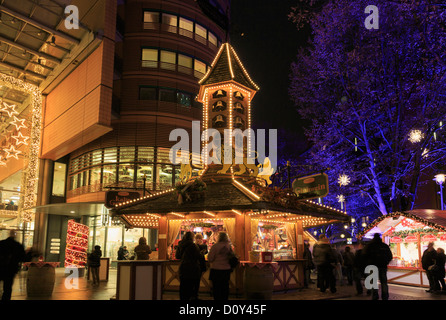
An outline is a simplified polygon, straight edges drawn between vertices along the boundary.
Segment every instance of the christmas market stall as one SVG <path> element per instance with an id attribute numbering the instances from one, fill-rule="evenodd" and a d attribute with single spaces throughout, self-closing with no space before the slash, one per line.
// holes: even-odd
<path id="1" fill-rule="evenodd" d="M 111 212 L 112 217 L 120 219 L 128 228 L 158 228 L 158 259 L 167 261 L 164 265 L 163 290 L 179 290 L 178 261 L 174 259 L 176 246 L 186 231 L 192 231 L 196 234 L 201 234 L 209 250 L 215 242 L 219 231 L 226 231 L 240 260 L 255 263 L 262 263 L 262 253 L 267 252 L 276 264 L 274 271 L 274 290 L 281 291 L 303 287 L 303 251 L 304 239 L 308 239 L 303 230 L 317 226 L 348 221 L 349 217 L 343 211 L 310 201 L 300 200 L 291 190 L 277 190 L 262 186 L 257 178 L 249 174 L 241 175 L 225 174 L 217 173 L 221 166 L 209 165 L 201 176 L 191 179 L 187 184 L 117 205 Z M 239 295 L 243 290 L 243 270 L 239 267 L 231 276 L 230 291 Z M 211 290 L 208 271 L 202 277 L 200 291 L 207 292 Z"/>
<path id="2" fill-rule="evenodd" d="M 388 272 L 388 277 L 389 283 L 395 283 L 416 286 L 428 287 L 429 283 L 425 273 L 421 265 L 421 258 L 429 243 L 433 241 L 435 249 L 440 248 L 446 249 L 446 211 L 429 209 L 417 209 L 412 211 L 402 212 L 394 212 L 380 217 L 367 226 L 359 236 L 363 240 L 371 239 L 375 233 L 381 234 L 384 242 L 389 245 L 393 254 L 393 259 L 389 265 Z"/>

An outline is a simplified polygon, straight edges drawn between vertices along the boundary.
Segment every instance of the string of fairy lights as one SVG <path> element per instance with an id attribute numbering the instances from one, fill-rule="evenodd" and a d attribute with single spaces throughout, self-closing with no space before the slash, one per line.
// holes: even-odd
<path id="1" fill-rule="evenodd" d="M 36 205 L 37 197 L 37 189 L 41 132 L 42 102 L 42 96 L 38 87 L 9 75 L 0 73 L 0 85 L 29 95 L 31 100 L 30 119 L 25 118 L 16 110 L 17 105 L 0 100 L 0 105 L 1 119 L 6 123 L 5 128 L 1 134 L 3 138 L 0 150 L 0 167 L 7 167 L 10 161 L 16 161 L 22 158 L 24 162 L 21 180 L 21 196 L 18 208 L 19 219 L 23 222 L 31 222 L 33 219 L 33 214 L 30 209 Z"/>

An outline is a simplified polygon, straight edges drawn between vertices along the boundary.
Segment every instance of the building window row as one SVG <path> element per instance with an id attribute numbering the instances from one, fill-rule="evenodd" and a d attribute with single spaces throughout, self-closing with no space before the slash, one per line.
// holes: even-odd
<path id="1" fill-rule="evenodd" d="M 146 30 L 158 30 L 178 34 L 185 37 L 191 38 L 215 50 L 221 43 L 217 36 L 205 27 L 190 19 L 166 12 L 154 11 L 144 11 L 143 24 L 143 28 Z"/>
<path id="2" fill-rule="evenodd" d="M 142 60 L 141 65 L 146 68 L 159 68 L 172 71 L 175 71 L 189 75 L 193 75 L 197 78 L 202 78 L 209 67 L 206 63 L 196 58 L 183 53 L 157 48 L 142 48 L 141 59 Z"/>
<path id="3" fill-rule="evenodd" d="M 161 87 L 151 86 L 139 86 L 139 100 L 160 101 L 176 103 L 181 106 L 189 108 L 191 107 L 202 108 L 201 103 L 197 102 L 194 98 L 195 95 L 192 93 L 182 91 L 177 89 Z"/>
<path id="4" fill-rule="evenodd" d="M 126 188 L 143 189 L 145 180 L 145 186 L 147 190 L 162 190 L 173 186 L 180 182 L 180 166 L 172 164 L 169 158 L 170 148 L 138 146 L 123 146 L 119 147 L 104 148 L 91 151 L 70 160 L 69 169 L 69 174 L 68 197 L 79 195 L 84 193 L 104 191 L 110 188 Z"/>

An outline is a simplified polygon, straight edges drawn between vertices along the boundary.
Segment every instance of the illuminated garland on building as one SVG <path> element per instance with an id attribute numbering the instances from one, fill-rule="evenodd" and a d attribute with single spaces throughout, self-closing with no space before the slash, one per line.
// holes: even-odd
<path id="1" fill-rule="evenodd" d="M 38 87 L 11 76 L 0 73 L 0 86 L 4 86 L 29 94 L 32 100 L 30 137 L 23 136 L 20 132 L 11 138 L 16 139 L 16 146 L 22 145 L 29 145 L 28 151 L 24 154 L 25 158 L 22 175 L 21 190 L 23 191 L 19 205 L 19 219 L 24 222 L 29 222 L 33 220 L 33 214 L 29 209 L 36 205 L 37 197 L 38 174 L 41 132 L 42 102 L 42 96 Z M 2 110 L 6 111 L 11 116 L 15 119 L 10 124 L 14 125 L 18 131 L 20 128 L 25 127 L 25 119 L 21 119 L 16 117 L 14 112 L 14 108 L 10 106 L 8 108 L 3 105 Z M 13 157 L 17 160 L 18 151 L 12 144 L 5 152 L 8 159 Z"/>
<path id="2" fill-rule="evenodd" d="M 72 267 L 77 268 L 86 266 L 87 260 L 88 239 L 89 227 L 85 225 L 78 223 L 73 220 L 69 220 L 68 223 L 67 235 L 65 257 L 65 267 Z"/>

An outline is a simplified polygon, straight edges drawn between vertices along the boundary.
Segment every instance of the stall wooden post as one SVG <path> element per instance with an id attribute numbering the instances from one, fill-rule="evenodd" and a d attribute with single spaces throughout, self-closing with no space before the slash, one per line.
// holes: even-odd
<path id="1" fill-rule="evenodd" d="M 299 259 L 303 259 L 304 249 L 304 231 L 302 221 L 297 221 L 295 225 L 296 235 L 296 246 L 297 244 L 296 253 L 296 258 Z M 303 283 L 304 275 L 305 277 L 303 266 L 303 264 L 300 264 L 301 267 L 298 267 L 298 280 Z"/>
<path id="2" fill-rule="evenodd" d="M 249 215 L 236 215 L 235 217 L 236 221 L 235 222 L 237 227 L 236 230 L 236 240 L 235 238 L 236 253 L 241 260 L 249 260 L 249 252 L 251 245 L 251 237 L 250 233 L 251 225 L 251 219 Z"/>
<path id="3" fill-rule="evenodd" d="M 168 226 L 167 217 L 165 216 L 161 216 L 159 220 L 158 244 L 158 251 L 159 251 L 158 255 L 158 259 L 161 260 L 167 260 L 168 256 L 167 249 L 167 240 Z"/>
<path id="4" fill-rule="evenodd" d="M 246 214 L 241 215 L 236 215 L 235 218 L 236 230 L 235 245 L 236 249 L 236 253 L 241 261 L 245 261 L 249 260 L 249 251 L 251 247 L 251 217 Z M 244 285 L 243 282 L 243 274 L 244 268 L 237 268 L 235 272 L 236 272 L 236 295 L 242 294 Z"/>
<path id="5" fill-rule="evenodd" d="M 304 240 L 303 242 L 304 236 L 304 231 L 303 226 L 301 221 L 297 221 L 295 225 L 296 235 L 296 246 L 297 244 L 296 253 L 296 258 L 299 259 L 303 259 L 304 249 Z"/>

